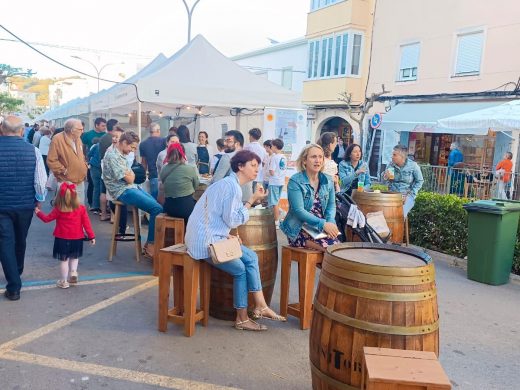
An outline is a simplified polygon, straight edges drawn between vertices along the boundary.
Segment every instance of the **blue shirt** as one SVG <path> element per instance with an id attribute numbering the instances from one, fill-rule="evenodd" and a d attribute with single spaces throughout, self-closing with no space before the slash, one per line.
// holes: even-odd
<path id="1" fill-rule="evenodd" d="M 367 163 L 360 160 L 355 168 L 352 166 L 350 161 L 341 161 L 339 165 L 339 176 L 341 184 L 341 188 L 343 191 L 347 190 L 351 187 L 354 180 L 358 178 L 359 174 L 358 170 L 364 167 L 365 169 L 364 180 L 363 187 L 368 188 L 371 184 L 371 180 Z"/>
<path id="2" fill-rule="evenodd" d="M 249 219 L 248 209 L 242 203 L 242 191 L 235 173 L 231 173 L 230 175 L 209 186 L 196 204 L 189 218 L 186 229 L 185 242 L 189 255 L 195 259 L 204 259 L 210 257 L 208 246 L 211 243 L 226 239 L 230 232 L 230 230 L 246 223 Z"/>
<path id="3" fill-rule="evenodd" d="M 448 158 L 448 167 L 453 167 L 456 163 L 463 162 L 464 159 L 461 151 L 457 149 L 454 149 L 450 151 Z"/>
<path id="4" fill-rule="evenodd" d="M 417 163 L 407 158 L 403 167 L 400 167 L 392 162 L 388 165 L 394 169 L 394 180 L 388 180 L 384 181 L 389 185 L 389 190 L 416 197 L 424 182 L 423 176 L 420 168 Z"/>
<path id="5" fill-rule="evenodd" d="M 101 168 L 101 160 L 99 148 L 99 143 L 92 145 L 87 155 L 88 159 L 90 165 L 96 167 Z"/>
<path id="6" fill-rule="evenodd" d="M 335 190 L 333 181 L 331 177 L 320 172 L 319 175 L 319 181 L 318 196 L 320 200 L 323 212 L 324 218 L 320 218 L 310 212 L 314 201 L 315 191 L 311 184 L 305 171 L 294 174 L 288 182 L 288 193 L 289 211 L 283 222 L 280 225 L 280 229 L 290 238 L 294 240 L 298 235 L 304 222 L 322 231 L 325 222 L 335 223 L 336 206 L 335 201 Z"/>

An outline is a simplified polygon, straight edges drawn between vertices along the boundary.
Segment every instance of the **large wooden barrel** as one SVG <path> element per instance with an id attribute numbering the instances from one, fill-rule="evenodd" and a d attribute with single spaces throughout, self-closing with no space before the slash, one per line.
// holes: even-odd
<path id="1" fill-rule="evenodd" d="M 313 390 L 360 389 L 362 376 L 361 366 L 363 346 L 424 351 L 439 353 L 438 309 L 437 304 L 434 266 L 429 255 L 417 250 L 382 244 L 362 243 L 337 244 L 328 248 L 324 258 L 315 300 L 310 335 L 310 356 Z"/>
<path id="2" fill-rule="evenodd" d="M 273 212 L 269 209 L 250 209 L 249 212 L 250 219 L 246 224 L 239 227 L 238 232 L 243 243 L 247 247 L 255 251 L 258 256 L 259 266 L 264 296 L 268 305 L 270 304 L 275 284 L 278 262 L 277 238 Z M 216 318 L 226 320 L 234 320 L 236 316 L 236 311 L 233 305 L 233 278 L 228 274 L 213 267 L 211 271 L 210 315 Z M 249 294 L 248 301 L 252 309 L 252 294 Z"/>
<path id="3" fill-rule="evenodd" d="M 402 196 L 400 193 L 394 192 L 385 192 L 377 193 L 370 191 L 359 192 L 355 189 L 353 192 L 353 200 L 357 203 L 358 207 L 365 215 L 371 212 L 382 211 L 389 227 L 391 231 L 390 241 L 397 243 L 402 243 L 404 235 L 404 220 Z"/>

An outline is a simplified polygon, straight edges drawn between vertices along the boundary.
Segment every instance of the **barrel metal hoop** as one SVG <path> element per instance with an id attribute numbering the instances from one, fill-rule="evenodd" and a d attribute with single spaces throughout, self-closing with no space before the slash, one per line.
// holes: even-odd
<path id="1" fill-rule="evenodd" d="M 325 257 L 325 261 L 342 269 L 359 272 L 377 275 L 407 276 L 423 276 L 431 274 L 434 270 L 433 263 L 420 267 L 409 268 L 401 267 L 395 267 L 372 265 L 358 263 L 338 258 L 335 255 L 331 254 Z"/>
<path id="2" fill-rule="evenodd" d="M 350 271 L 336 267 L 327 262 L 322 265 L 323 272 L 324 270 L 336 276 L 351 280 L 369 283 L 392 285 L 419 285 L 434 282 L 434 273 L 421 277 L 417 276 L 411 277 L 402 276 L 404 277 L 394 276 L 376 275 L 358 272 Z"/>
<path id="3" fill-rule="evenodd" d="M 312 363 L 312 360 L 310 363 L 312 373 L 313 373 L 320 378 L 319 379 L 325 382 L 329 385 L 340 390 L 359 390 L 359 387 L 355 387 L 344 383 L 337 380 L 329 376 L 324 373 Z"/>
<path id="4" fill-rule="evenodd" d="M 408 292 L 404 293 L 388 292 L 369 290 L 348 286 L 333 280 L 328 277 L 322 272 L 320 276 L 320 283 L 335 291 L 336 291 L 354 296 L 375 300 L 382 301 L 415 302 L 433 299 L 436 295 L 436 289 L 422 292 L 416 292 L 412 293 Z"/>
<path id="5" fill-rule="evenodd" d="M 438 321 L 428 325 L 412 326 L 406 327 L 374 323 L 353 318 L 343 314 L 338 313 L 333 310 L 326 307 L 315 299 L 314 302 L 314 309 L 332 320 L 354 328 L 360 329 L 376 333 L 388 334 L 406 336 L 412 336 L 429 334 L 438 330 L 439 325 Z"/>
<path id="6" fill-rule="evenodd" d="M 273 242 L 264 244 L 256 245 L 247 245 L 247 248 L 252 250 L 256 252 L 257 251 L 271 250 L 272 249 L 277 248 L 277 241 L 275 241 Z"/>

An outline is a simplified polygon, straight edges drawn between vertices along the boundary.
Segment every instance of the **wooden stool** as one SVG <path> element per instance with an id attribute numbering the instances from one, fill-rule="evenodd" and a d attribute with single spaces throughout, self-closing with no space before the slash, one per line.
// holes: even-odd
<path id="1" fill-rule="evenodd" d="M 405 218 L 405 223 L 404 221 L 405 227 L 405 242 L 406 246 L 409 246 L 409 227 L 408 218 Z"/>
<path id="2" fill-rule="evenodd" d="M 157 216 L 155 222 L 154 258 L 153 263 L 153 276 L 159 276 L 159 250 L 173 244 L 180 244 L 184 243 L 184 233 L 185 235 L 184 219 L 170 217 L 163 213 Z M 169 236 L 166 236 L 166 229 L 174 229 L 173 237 Z M 173 238 L 173 243 L 171 239 L 171 238 Z"/>
<path id="3" fill-rule="evenodd" d="M 307 329 L 311 326 L 312 305 L 316 267 L 317 265 L 322 263 L 323 257 L 323 253 L 318 251 L 284 245 L 282 249 L 281 291 L 280 304 L 280 314 L 285 317 L 289 314 L 300 318 L 300 329 Z M 289 304 L 288 300 L 289 296 L 290 279 L 292 260 L 298 263 L 299 302 Z"/>
<path id="4" fill-rule="evenodd" d="M 209 306 L 211 271 L 210 265 L 202 260 L 198 261 L 191 258 L 187 253 L 185 245 L 181 244 L 160 249 L 159 260 L 159 280 L 158 331 L 166 332 L 168 321 L 184 325 L 184 335 L 190 337 L 195 333 L 195 322 L 201 321 L 203 326 L 207 326 L 209 315 Z M 173 307 L 169 309 L 170 283 L 173 269 Z M 199 287 L 199 277 L 200 279 L 200 309 L 197 311 L 197 291 Z"/>
<path id="5" fill-rule="evenodd" d="M 361 389 L 370 390 L 451 390 L 451 384 L 442 367 L 438 361 L 435 353 L 430 352 L 381 348 L 367 347 L 363 347 L 362 382 Z"/>
<path id="6" fill-rule="evenodd" d="M 116 254 L 118 241 L 135 241 L 135 247 L 136 261 L 140 262 L 141 253 L 142 253 L 140 230 L 139 217 L 138 208 L 133 206 L 127 206 L 132 208 L 132 216 L 134 231 L 134 233 L 129 235 L 124 234 L 122 239 L 118 239 L 116 236 L 118 235 L 120 218 L 121 218 L 121 207 L 125 205 L 125 204 L 119 201 L 113 201 L 115 208 L 115 212 L 110 249 L 109 250 L 109 256 L 108 261 L 112 261 L 113 256 Z M 126 236 L 133 236 L 133 238 L 127 239 Z"/>

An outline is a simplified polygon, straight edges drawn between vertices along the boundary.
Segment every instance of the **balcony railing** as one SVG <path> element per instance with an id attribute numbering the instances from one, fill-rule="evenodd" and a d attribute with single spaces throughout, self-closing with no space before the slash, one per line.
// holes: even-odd
<path id="1" fill-rule="evenodd" d="M 462 197 L 481 199 L 502 198 L 507 199 L 519 200 L 520 188 L 520 184 L 517 179 L 519 173 L 513 173 L 509 174 L 509 181 L 505 182 L 502 178 L 500 173 L 489 170 L 469 168 L 450 168 L 443 166 L 420 165 L 424 179 L 422 190 L 445 194 L 452 194 Z"/>

